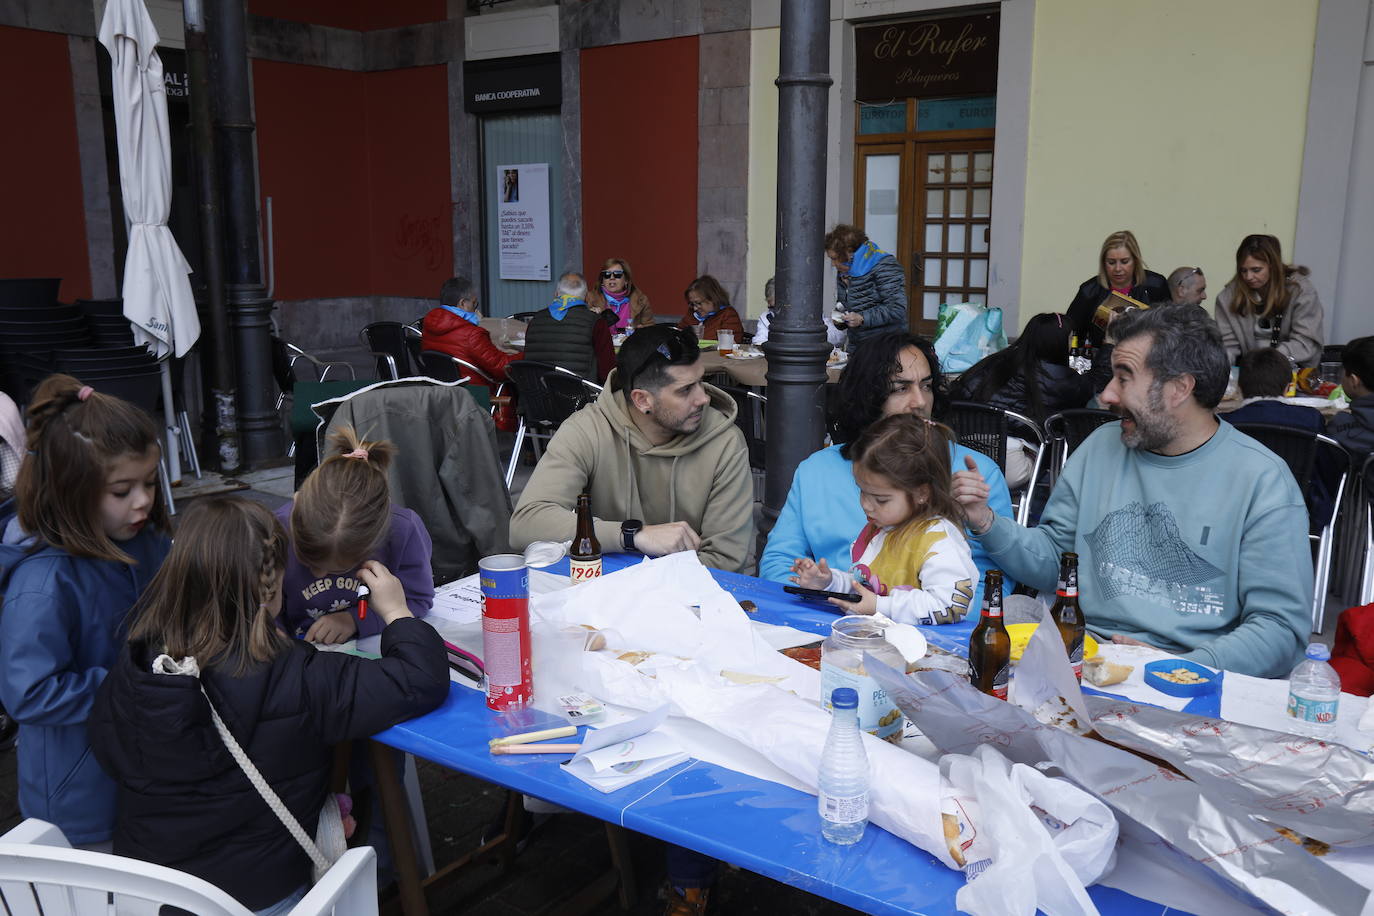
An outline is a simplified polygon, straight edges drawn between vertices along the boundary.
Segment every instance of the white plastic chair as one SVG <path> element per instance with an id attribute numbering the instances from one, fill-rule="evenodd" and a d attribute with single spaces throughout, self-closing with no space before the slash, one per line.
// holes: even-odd
<path id="1" fill-rule="evenodd" d="M 11 916 L 102 916 L 112 913 L 131 916 L 156 916 L 164 904 L 203 916 L 251 916 L 251 911 L 214 885 L 177 870 L 111 854 L 72 849 L 57 826 L 31 817 L 0 837 L 0 902 Z M 295 916 L 371 916 L 378 913 L 375 852 L 370 846 L 349 849 L 290 912 Z M 109 894 L 114 894 L 113 908 L 109 902 Z"/>

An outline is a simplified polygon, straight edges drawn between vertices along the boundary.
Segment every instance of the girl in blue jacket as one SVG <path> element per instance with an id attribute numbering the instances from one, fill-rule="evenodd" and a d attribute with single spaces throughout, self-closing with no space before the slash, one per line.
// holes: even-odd
<path id="1" fill-rule="evenodd" d="M 20 726 L 18 749 L 19 802 L 22 814 L 55 823 L 74 846 L 107 847 L 114 823 L 115 787 L 92 757 L 85 724 L 99 685 L 118 656 L 126 631 L 126 615 L 169 551 L 168 518 L 158 485 L 159 449 L 156 424 L 143 410 L 118 398 L 101 394 L 68 375 L 52 375 L 37 387 L 30 402 L 27 450 L 16 484 L 15 499 L 0 508 L 0 699 Z"/>

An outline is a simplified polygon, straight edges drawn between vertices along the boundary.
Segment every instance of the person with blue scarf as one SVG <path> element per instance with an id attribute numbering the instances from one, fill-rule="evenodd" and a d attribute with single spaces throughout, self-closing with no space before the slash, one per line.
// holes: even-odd
<path id="1" fill-rule="evenodd" d="M 530 321 L 526 334 L 526 359 L 563 367 L 586 379 L 603 382 L 615 363 L 615 352 L 611 337 L 610 322 L 600 313 L 592 311 L 586 303 L 587 287 L 581 273 L 569 272 L 560 276 L 554 299 L 546 309 L 537 313 Z"/>
<path id="2" fill-rule="evenodd" d="M 683 293 L 690 309 L 678 323 L 678 327 L 693 327 L 699 324 L 703 327 L 699 338 L 707 340 L 716 340 L 719 330 L 727 330 L 733 333 L 737 342 L 744 342 L 744 330 L 742 320 L 736 309 L 730 304 L 728 295 L 716 279 L 709 274 L 696 277 Z"/>
<path id="3" fill-rule="evenodd" d="M 438 306 L 428 312 L 422 322 L 421 349 L 445 352 L 476 367 L 491 380 L 477 379 L 495 394 L 495 387 L 507 379 L 506 367 L 512 362 L 521 358 L 521 354 L 507 353 L 495 346 L 488 331 L 480 325 L 482 314 L 476 288 L 470 278 L 459 276 L 446 281 L 441 288 Z M 497 428 L 514 430 L 515 418 L 512 413 L 507 417 L 498 411 Z"/>
<path id="4" fill-rule="evenodd" d="M 837 272 L 837 293 L 838 305 L 849 334 L 848 347 L 852 349 L 867 339 L 891 331 L 906 331 L 908 327 L 908 307 L 905 272 L 893 255 L 883 251 L 869 239 L 860 228 L 848 224 L 839 224 L 826 235 L 824 244 L 827 255 Z"/>

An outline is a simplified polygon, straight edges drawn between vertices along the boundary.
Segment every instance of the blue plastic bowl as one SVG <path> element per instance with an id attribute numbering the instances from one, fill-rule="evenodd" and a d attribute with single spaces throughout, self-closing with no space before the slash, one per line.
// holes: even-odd
<path id="1" fill-rule="evenodd" d="M 1195 697 L 1214 691 L 1218 688 L 1220 677 L 1218 672 L 1191 661 L 1177 659 L 1156 661 L 1147 664 L 1144 669 L 1144 680 L 1147 685 L 1169 695 L 1179 697 Z M 1164 678 L 1159 675 L 1175 672 L 1179 669 L 1186 669 L 1207 680 L 1194 683 L 1177 683 Z"/>

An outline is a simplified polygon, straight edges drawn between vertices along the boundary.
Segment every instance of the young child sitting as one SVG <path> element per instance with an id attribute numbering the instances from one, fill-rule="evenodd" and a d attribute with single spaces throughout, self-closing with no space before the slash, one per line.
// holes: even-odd
<path id="1" fill-rule="evenodd" d="M 102 394 L 68 375 L 53 375 L 36 387 L 30 401 L 26 449 L 16 483 L 15 500 L 0 506 L 0 700 L 22 729 L 17 752 L 20 810 L 24 816 L 40 818 L 58 826 L 73 845 L 106 850 L 115 821 L 115 787 L 91 757 L 86 723 L 96 692 L 123 645 L 126 615 L 169 551 L 168 518 L 158 484 L 159 448 L 156 424 L 143 410 L 118 398 Z"/>
<path id="2" fill-rule="evenodd" d="M 883 418 L 868 428 L 848 449 L 867 523 L 851 547 L 853 565 L 849 572 L 829 569 L 826 559 L 798 558 L 792 566 L 793 581 L 804 587 L 859 593 L 858 603 L 829 598 L 830 602 L 850 614 L 883 614 L 899 622 L 915 624 L 954 623 L 966 616 L 978 575 L 961 528 L 963 515 L 951 494 L 949 447 L 952 434 L 945 426 L 907 413 Z"/>
<path id="3" fill-rule="evenodd" d="M 387 469 L 395 450 L 391 442 L 363 442 L 352 429 L 344 428 L 328 439 L 329 454 L 302 484 L 293 502 L 280 507 L 275 514 L 290 534 L 281 623 L 288 634 L 325 645 L 378 634 L 383 624 L 371 615 L 359 620 L 357 570 L 366 560 L 375 560 L 394 572 L 403 585 L 408 606 L 417 617 L 425 617 L 433 603 L 432 540 L 416 512 L 391 504 Z"/>
<path id="4" fill-rule="evenodd" d="M 368 559 L 354 574 L 371 589 L 370 611 L 383 627 L 380 660 L 320 650 L 281 634 L 275 619 L 281 608 L 288 549 L 285 531 L 264 506 L 248 500 L 217 498 L 193 505 L 180 522 L 174 547 L 139 605 L 128 641 L 100 691 L 91 714 L 90 733 L 95 756 L 118 785 L 118 820 L 114 833 L 114 853 L 176 868 L 213 883 L 255 911 L 285 912 L 306 893 L 312 862 L 233 759 L 212 719 L 210 703 L 272 789 L 311 838 L 327 798 L 335 743 L 363 738 L 438 707 L 450 692 L 445 649 L 437 632 L 411 615 L 401 583 L 380 563 Z"/>

